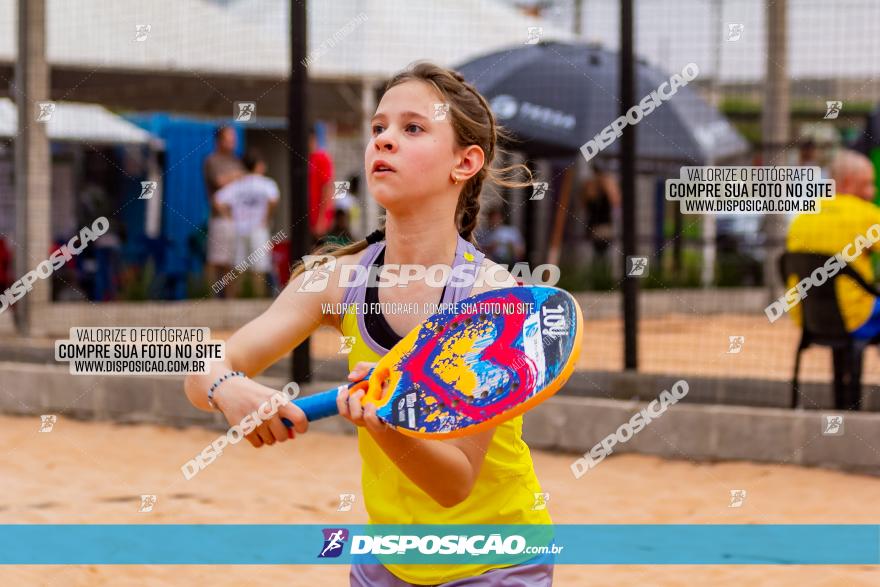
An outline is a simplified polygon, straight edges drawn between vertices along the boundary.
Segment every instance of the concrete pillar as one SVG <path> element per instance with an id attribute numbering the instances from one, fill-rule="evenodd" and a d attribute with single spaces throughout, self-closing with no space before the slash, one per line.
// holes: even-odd
<path id="1" fill-rule="evenodd" d="M 372 132 L 370 120 L 377 108 L 377 103 L 373 79 L 363 79 L 361 88 L 363 143 L 365 149 L 371 138 Z M 379 227 L 379 221 L 380 207 L 369 194 L 366 174 L 367 170 L 362 170 L 362 179 L 360 183 L 364 209 L 361 217 L 363 236 L 368 235 Z"/>
<path id="2" fill-rule="evenodd" d="M 40 111 L 39 102 L 49 102 L 49 68 L 46 57 L 46 17 L 45 0 L 18 0 L 18 54 L 15 69 L 15 82 L 11 94 L 17 105 L 18 115 L 18 130 L 15 143 L 16 220 L 15 274 L 18 279 L 48 257 L 50 245 L 50 191 L 51 163 L 46 122 L 36 122 Z M 35 318 L 40 308 L 51 303 L 51 280 L 38 279 L 29 293 L 15 303 L 16 326 L 22 335 L 34 334 Z"/>
<path id="3" fill-rule="evenodd" d="M 763 150 L 763 166 L 786 165 L 786 152 L 785 145 L 789 144 L 790 110 L 790 82 L 787 71 L 787 0 L 777 0 L 767 4 L 767 54 L 762 118 Z M 777 259 L 784 250 L 784 245 L 786 226 L 786 216 L 781 214 L 767 214 L 764 218 L 764 231 L 767 243 L 767 256 L 764 268 L 765 284 L 768 288 L 768 299 L 774 299 L 783 286 L 777 270 Z"/>

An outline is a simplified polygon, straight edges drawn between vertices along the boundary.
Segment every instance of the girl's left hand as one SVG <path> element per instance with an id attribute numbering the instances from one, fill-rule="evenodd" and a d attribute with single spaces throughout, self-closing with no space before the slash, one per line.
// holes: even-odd
<path id="1" fill-rule="evenodd" d="M 348 387 L 342 387 L 337 396 L 337 405 L 340 415 L 358 426 L 364 427 L 373 432 L 382 432 L 388 429 L 385 423 L 380 420 L 376 414 L 376 406 L 372 402 L 362 406 L 361 401 L 365 394 L 362 389 L 350 394 Z M 353 382 L 362 379 L 376 363 L 366 362 L 358 362 L 347 378 Z"/>

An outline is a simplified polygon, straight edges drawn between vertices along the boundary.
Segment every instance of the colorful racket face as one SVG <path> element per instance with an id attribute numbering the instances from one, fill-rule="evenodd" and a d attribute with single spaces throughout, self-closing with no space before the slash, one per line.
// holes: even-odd
<path id="1" fill-rule="evenodd" d="M 556 288 L 541 286 L 522 286 L 489 291 L 461 301 L 455 311 L 435 314 L 413 330 L 379 361 L 366 381 L 353 385 L 352 392 L 359 388 L 367 390 L 363 401 L 376 403 L 378 416 L 401 432 L 415 437 L 436 438 L 465 436 L 495 426 L 522 413 L 551 396 L 564 384 L 572 373 L 580 351 L 582 324 L 581 310 L 570 293 Z"/>

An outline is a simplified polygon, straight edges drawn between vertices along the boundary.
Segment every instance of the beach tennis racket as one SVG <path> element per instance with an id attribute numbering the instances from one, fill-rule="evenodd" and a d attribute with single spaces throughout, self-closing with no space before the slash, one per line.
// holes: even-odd
<path id="1" fill-rule="evenodd" d="M 465 436 L 490 428 L 523 413 L 553 395 L 571 376 L 580 351 L 582 328 L 581 310 L 572 295 L 561 289 L 544 286 L 521 286 L 488 291 L 468 298 L 455 305 L 454 310 L 437 312 L 415 328 L 378 361 L 363 380 L 345 385 L 351 393 L 365 389 L 363 403 L 376 403 L 378 417 L 402 433 L 416 437 L 435 439 Z M 338 414 L 336 399 L 340 387 L 294 400 L 310 421 Z M 287 427 L 293 426 L 289 420 L 281 418 Z"/>

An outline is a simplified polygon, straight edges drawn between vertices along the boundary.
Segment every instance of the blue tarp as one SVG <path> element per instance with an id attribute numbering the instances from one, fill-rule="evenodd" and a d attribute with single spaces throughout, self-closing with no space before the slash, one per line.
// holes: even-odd
<path id="1" fill-rule="evenodd" d="M 224 121 L 206 121 L 160 113 L 127 115 L 126 119 L 164 140 L 165 148 L 162 181 L 163 192 L 161 238 L 153 247 L 157 254 L 157 271 L 168 287 L 166 298 L 181 299 L 186 297 L 186 279 L 188 274 L 200 274 L 204 268 L 209 212 L 203 169 L 204 160 L 214 149 L 214 132 Z M 244 138 L 242 128 L 237 126 L 239 154 L 244 150 Z"/>

